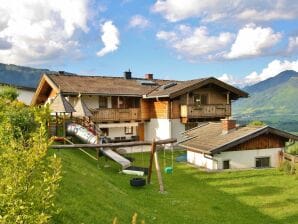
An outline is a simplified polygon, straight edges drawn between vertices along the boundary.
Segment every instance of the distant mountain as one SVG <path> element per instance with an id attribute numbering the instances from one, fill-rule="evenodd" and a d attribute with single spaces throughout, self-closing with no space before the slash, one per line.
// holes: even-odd
<path id="1" fill-rule="evenodd" d="M 19 86 L 32 88 L 36 88 L 42 74 L 50 71 L 47 69 L 38 69 L 27 67 L 19 66 L 11 64 L 4 64 L 0 63 L 0 83 L 2 83 Z"/>
<path id="2" fill-rule="evenodd" d="M 251 86 L 244 88 L 251 96 L 248 98 L 239 100 L 233 104 L 233 116 L 243 120 L 262 120 L 274 126 L 284 129 L 284 130 L 298 132 L 298 72 L 289 70 L 280 73 L 280 74 Z"/>

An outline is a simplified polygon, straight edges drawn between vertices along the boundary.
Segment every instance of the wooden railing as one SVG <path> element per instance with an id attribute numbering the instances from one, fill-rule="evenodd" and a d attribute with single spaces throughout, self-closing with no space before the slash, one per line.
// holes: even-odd
<path id="1" fill-rule="evenodd" d="M 181 117 L 184 118 L 206 118 L 215 117 L 215 118 L 219 117 L 223 117 L 230 116 L 231 114 L 231 105 L 225 104 L 213 104 L 211 105 L 181 105 Z"/>
<path id="2" fill-rule="evenodd" d="M 141 113 L 140 108 L 117 109 L 112 108 L 114 109 L 100 109 L 92 110 L 92 115 L 93 113 L 92 120 L 92 121 L 97 122 L 115 122 L 132 121 L 136 121 L 141 120 Z"/>

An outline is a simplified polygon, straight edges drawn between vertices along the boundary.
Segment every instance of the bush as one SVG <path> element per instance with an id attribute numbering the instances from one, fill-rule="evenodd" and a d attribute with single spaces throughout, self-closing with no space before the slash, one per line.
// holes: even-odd
<path id="1" fill-rule="evenodd" d="M 46 156 L 49 143 L 47 136 L 47 128 L 45 122 L 49 116 L 49 112 L 47 108 L 40 109 L 28 107 L 16 101 L 7 102 L 11 99 L 5 98 L 0 98 L 0 193 L 0 223 L 47 223 L 51 217 L 57 210 L 54 205 L 54 196 L 60 180 L 61 163 L 59 159 L 54 156 L 50 157 Z"/>
<path id="2" fill-rule="evenodd" d="M 17 91 L 18 90 L 10 86 L 4 86 L 2 90 L 0 92 L 0 98 L 5 99 L 11 101 L 12 101 L 16 100 L 19 95 Z"/>
<path id="3" fill-rule="evenodd" d="M 264 126 L 267 124 L 265 122 L 257 120 L 253 121 L 252 121 L 247 125 L 250 126 Z"/>
<path id="4" fill-rule="evenodd" d="M 286 150 L 287 153 L 294 155 L 298 155 L 298 142 L 295 142 L 295 143 L 288 145 L 288 146 Z"/>

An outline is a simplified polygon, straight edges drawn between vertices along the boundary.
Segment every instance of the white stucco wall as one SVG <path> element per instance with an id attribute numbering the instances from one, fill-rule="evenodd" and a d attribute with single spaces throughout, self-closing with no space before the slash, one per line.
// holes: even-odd
<path id="1" fill-rule="evenodd" d="M 145 136 L 145 140 L 149 140 L 150 141 L 154 138 L 157 140 L 168 139 L 166 138 L 171 138 L 171 123 L 169 119 L 151 119 L 150 122 L 145 122 L 144 126 Z"/>
<path id="2" fill-rule="evenodd" d="M 242 169 L 255 168 L 255 162 L 256 158 L 261 157 L 270 157 L 270 167 L 277 167 L 279 162 L 279 152 L 283 150 L 283 148 L 271 148 L 269 149 L 248 150 L 240 151 L 236 151 L 222 152 L 212 157 L 213 159 L 209 159 L 201 153 L 187 151 L 187 160 L 188 162 L 197 166 L 204 167 L 211 170 L 223 169 L 223 161 L 228 160 L 230 161 L 230 169 Z"/>
<path id="3" fill-rule="evenodd" d="M 83 101 L 89 109 L 97 109 L 99 106 L 99 101 L 98 96 L 91 96 L 93 95 L 89 96 L 83 95 L 82 98 Z"/>
<path id="4" fill-rule="evenodd" d="M 211 170 L 217 169 L 217 162 L 212 159 L 212 157 L 206 155 L 205 157 L 204 154 L 190 151 L 187 151 L 187 162 L 188 162 L 195 165 L 200 167 L 204 167 Z"/>
<path id="5" fill-rule="evenodd" d="M 22 89 L 17 89 L 18 93 L 19 93 L 18 100 L 23 102 L 28 105 L 30 105 L 35 92 L 33 91 Z"/>
<path id="6" fill-rule="evenodd" d="M 181 141 L 183 138 L 184 137 L 180 134 L 185 131 L 185 125 L 182 123 L 181 123 L 180 119 L 172 119 L 171 122 L 171 136 L 172 138 L 176 138 L 178 140 L 176 141 Z"/>
<path id="7" fill-rule="evenodd" d="M 255 168 L 255 161 L 257 157 L 270 157 L 270 167 L 276 167 L 278 166 L 279 156 L 279 152 L 284 149 L 280 148 L 272 148 L 268 149 L 249 150 L 239 151 L 235 151 L 223 152 L 213 157 L 219 161 L 218 163 L 219 169 L 223 169 L 222 161 L 227 160 L 231 161 L 230 162 L 230 168 L 233 169 Z"/>
<path id="8" fill-rule="evenodd" d="M 132 127 L 133 129 L 133 133 L 131 134 L 125 134 L 125 127 L 111 127 L 113 128 L 109 128 L 109 136 L 107 136 L 113 139 L 116 137 L 126 137 L 127 139 L 131 138 L 131 136 L 137 135 L 136 131 L 136 127 Z"/>

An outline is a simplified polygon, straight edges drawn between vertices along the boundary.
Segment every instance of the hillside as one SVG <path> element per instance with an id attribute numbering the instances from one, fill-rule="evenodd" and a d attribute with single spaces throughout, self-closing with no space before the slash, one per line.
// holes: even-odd
<path id="1" fill-rule="evenodd" d="M 297 205 L 298 197 L 297 193 L 298 181 L 274 169 L 253 170 L 238 172 L 203 172 L 185 163 L 174 163 L 174 174 L 163 174 L 164 182 L 167 193 L 163 194 L 158 192 L 158 184 L 155 171 L 153 171 L 152 184 L 141 188 L 133 188 L 128 184 L 132 176 L 120 174 L 118 165 L 111 161 L 107 161 L 102 157 L 99 162 L 99 169 L 96 162 L 80 151 L 73 150 L 50 151 L 62 159 L 62 181 L 56 199 L 56 206 L 61 209 L 60 213 L 53 218 L 52 223 L 84 223 L 88 224 L 99 223 L 111 224 L 114 217 L 118 218 L 118 223 L 129 223 L 134 212 L 138 212 L 139 224 L 143 218 L 146 224 L 192 224 L 196 223 L 213 224 L 219 223 L 224 224 L 236 223 L 251 224 L 279 224 L 283 223 L 292 224 L 297 223 L 297 215 L 298 209 Z M 142 155 L 138 154 L 129 155 L 136 158 L 135 165 L 147 165 L 149 160 L 149 154 L 145 153 L 142 162 Z M 159 153 L 161 169 L 163 171 L 163 152 Z M 168 160 L 171 156 L 167 154 Z"/>
<path id="2" fill-rule="evenodd" d="M 19 66 L 11 64 L 4 64 L 0 63 L 0 83 L 10 84 L 14 85 L 19 86 L 34 88 L 36 87 L 39 81 L 41 74 L 50 71 L 47 69 L 37 69 L 29 67 Z"/>
<path id="3" fill-rule="evenodd" d="M 297 105 L 298 101 L 297 97 L 298 95 L 298 73 L 294 71 L 284 71 L 276 76 L 245 88 L 244 90 L 250 94 L 250 97 L 246 99 L 242 99 L 233 104 L 233 116 L 242 120 L 262 120 L 273 126 L 289 131 L 298 132 L 298 109 Z"/>

